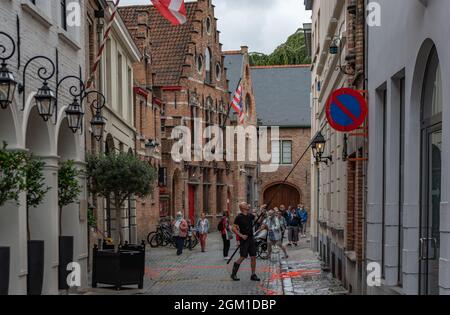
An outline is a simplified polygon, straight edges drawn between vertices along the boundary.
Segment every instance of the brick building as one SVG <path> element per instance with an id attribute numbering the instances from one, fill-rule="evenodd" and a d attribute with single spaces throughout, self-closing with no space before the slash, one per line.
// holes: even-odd
<path id="1" fill-rule="evenodd" d="M 228 118 L 234 126 L 240 126 L 244 128 L 254 127 L 255 132 L 257 127 L 256 106 L 255 97 L 253 91 L 253 85 L 250 68 L 248 51 L 248 47 L 243 46 L 240 50 L 232 51 L 225 51 L 225 66 L 227 70 L 227 76 L 229 83 L 229 87 L 230 93 L 234 94 L 240 82 L 242 83 L 243 95 L 243 102 L 245 114 L 245 120 L 243 124 L 239 124 L 236 114 L 232 109 Z M 246 155 L 245 160 L 233 162 L 234 170 L 234 189 L 233 194 L 235 202 L 241 201 L 245 201 L 254 207 L 257 207 L 259 203 L 258 168 L 258 163 L 257 158 L 251 159 L 249 153 L 249 145 L 252 140 L 256 140 L 258 137 L 247 133 L 245 140 Z M 235 203 L 233 209 L 238 209 Z"/>
<path id="2" fill-rule="evenodd" d="M 331 157 L 326 163 L 312 161 L 311 166 L 312 178 L 311 182 L 312 200 L 312 245 L 331 272 L 352 293 L 363 293 L 365 279 L 364 256 L 364 226 L 366 173 L 368 152 L 367 129 L 365 124 L 359 130 L 348 133 L 337 132 L 328 125 L 325 112 L 325 105 L 331 93 L 338 88 L 346 87 L 361 91 L 365 91 L 365 44 L 364 40 L 365 22 L 364 16 L 365 9 L 363 0 L 346 1 L 305 0 L 306 10 L 312 10 L 312 36 L 310 40 L 313 60 L 311 89 L 312 99 L 312 113 L 311 120 L 313 137 L 320 131 L 326 140 L 324 156 Z"/>
<path id="3" fill-rule="evenodd" d="M 195 153 L 199 153 L 207 142 L 202 136 L 204 128 L 214 125 L 222 125 L 226 117 L 229 95 L 223 56 L 214 14 L 214 8 L 210 1 L 200 0 L 196 2 L 186 3 L 188 22 L 182 25 L 173 26 L 159 14 L 152 5 L 126 7 L 122 10 L 141 12 L 147 11 L 149 24 L 148 31 L 151 47 L 150 51 L 153 94 L 153 102 L 161 107 L 161 141 L 162 165 L 160 169 L 159 192 L 160 215 L 173 217 L 178 211 L 183 211 L 186 217 L 196 221 L 202 211 L 206 212 L 213 224 L 223 211 L 231 208 L 235 201 L 233 197 L 233 166 L 231 162 L 217 162 L 195 161 Z M 185 126 L 191 133 L 191 161 L 184 159 L 178 162 L 172 158 L 172 147 L 178 141 L 172 138 L 172 133 L 176 127 Z M 137 18 L 133 22 L 140 24 L 141 20 Z M 131 20 L 127 19 L 131 28 Z"/>
<path id="4" fill-rule="evenodd" d="M 285 179 L 308 146 L 311 138 L 310 127 L 310 109 L 309 104 L 310 96 L 310 78 L 309 65 L 301 65 L 297 66 L 284 66 L 252 67 L 251 72 L 257 108 L 258 128 L 268 127 L 269 136 L 268 151 L 272 156 L 270 163 L 261 161 L 261 170 L 259 175 L 260 189 L 259 199 L 261 204 L 266 203 L 269 207 L 290 206 L 296 206 L 303 203 L 309 212 L 310 206 L 310 154 L 306 154 L 284 184 Z M 270 127 L 279 127 L 279 136 L 272 132 Z M 272 170 L 265 171 L 264 166 L 272 165 Z"/>
<path id="5" fill-rule="evenodd" d="M 162 172 L 161 143 L 161 101 L 153 97 L 153 81 L 150 32 L 150 11 L 144 6 L 119 7 L 119 12 L 143 57 L 140 62 L 133 64 L 134 76 L 134 123 L 136 130 L 136 153 L 143 159 L 149 162 L 159 173 Z M 153 186 L 154 190 L 152 194 L 146 198 L 137 200 L 136 208 L 137 235 L 139 240 L 144 240 L 149 232 L 154 230 L 160 218 L 168 214 L 163 212 L 160 213 L 159 181 L 157 178 Z"/>

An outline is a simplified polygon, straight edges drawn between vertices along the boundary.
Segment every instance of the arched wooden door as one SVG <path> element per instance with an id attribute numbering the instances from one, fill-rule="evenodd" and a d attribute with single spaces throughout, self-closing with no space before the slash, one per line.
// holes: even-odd
<path id="1" fill-rule="evenodd" d="M 264 195 L 264 203 L 268 204 L 269 208 L 280 207 L 278 206 L 283 205 L 287 208 L 289 206 L 296 206 L 301 203 L 301 196 L 299 191 L 294 187 L 289 185 L 283 184 L 277 184 L 270 187 L 265 190 Z"/>

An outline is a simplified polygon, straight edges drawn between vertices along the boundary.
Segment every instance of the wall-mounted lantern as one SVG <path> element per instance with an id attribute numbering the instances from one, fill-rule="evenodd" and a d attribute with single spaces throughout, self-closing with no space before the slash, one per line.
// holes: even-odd
<path id="1" fill-rule="evenodd" d="M 5 36 L 12 44 L 11 52 L 7 54 L 6 53 L 8 50 L 6 46 L 0 43 L 0 58 L 1 62 L 0 75 L 0 108 L 5 109 L 12 104 L 17 83 L 11 71 L 10 71 L 6 62 L 8 60 L 13 56 L 16 50 L 16 45 L 13 39 L 9 35 L 5 33 L 0 31 L 0 35 Z"/>
<path id="2" fill-rule="evenodd" d="M 328 161 L 332 162 L 332 156 L 323 157 L 324 152 L 326 143 L 326 141 L 324 137 L 320 131 L 315 135 L 315 136 L 311 144 L 311 147 L 313 151 L 313 154 L 316 160 L 316 163 L 323 163 L 328 164 Z"/>

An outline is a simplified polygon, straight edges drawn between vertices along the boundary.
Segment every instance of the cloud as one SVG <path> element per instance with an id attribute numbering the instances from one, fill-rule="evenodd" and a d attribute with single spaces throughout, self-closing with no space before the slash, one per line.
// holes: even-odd
<path id="1" fill-rule="evenodd" d="M 292 34 L 305 23 L 310 21 L 310 12 L 305 12 L 303 0 L 213 0 L 213 3 L 216 7 L 215 14 L 218 19 L 218 28 L 221 32 L 220 40 L 223 44 L 223 50 L 234 50 L 239 49 L 241 45 L 249 46 L 250 50 L 259 52 L 268 53 L 272 52 L 275 48 L 286 40 L 288 36 Z M 147 4 L 151 0 L 122 0 L 121 5 L 142 4 Z"/>

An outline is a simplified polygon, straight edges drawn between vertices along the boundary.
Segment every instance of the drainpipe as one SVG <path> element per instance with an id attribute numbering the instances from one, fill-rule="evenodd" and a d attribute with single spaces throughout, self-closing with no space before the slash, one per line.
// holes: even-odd
<path id="1" fill-rule="evenodd" d="M 367 225 L 368 189 L 368 161 L 365 161 L 363 169 L 364 183 L 364 195 L 363 193 L 364 203 L 363 220 L 364 224 L 363 241 L 364 246 L 363 249 L 364 254 L 363 257 L 363 266 L 361 283 L 362 285 L 362 294 L 367 295 L 367 286 L 366 284 L 367 272 L 366 268 L 367 264 Z M 369 28 L 366 19 L 366 11 L 368 4 L 369 0 L 364 0 L 364 11 L 365 21 L 364 52 L 364 88 L 367 92 L 368 88 L 368 78 L 369 80 L 368 70 L 369 62 L 368 64 L 369 56 Z M 364 154 L 369 158 L 368 151 L 368 142 L 369 138 L 368 136 L 364 148 Z M 369 100 L 369 96 L 367 93 L 367 100 Z M 369 130 L 367 130 L 368 135 L 369 135 Z"/>

